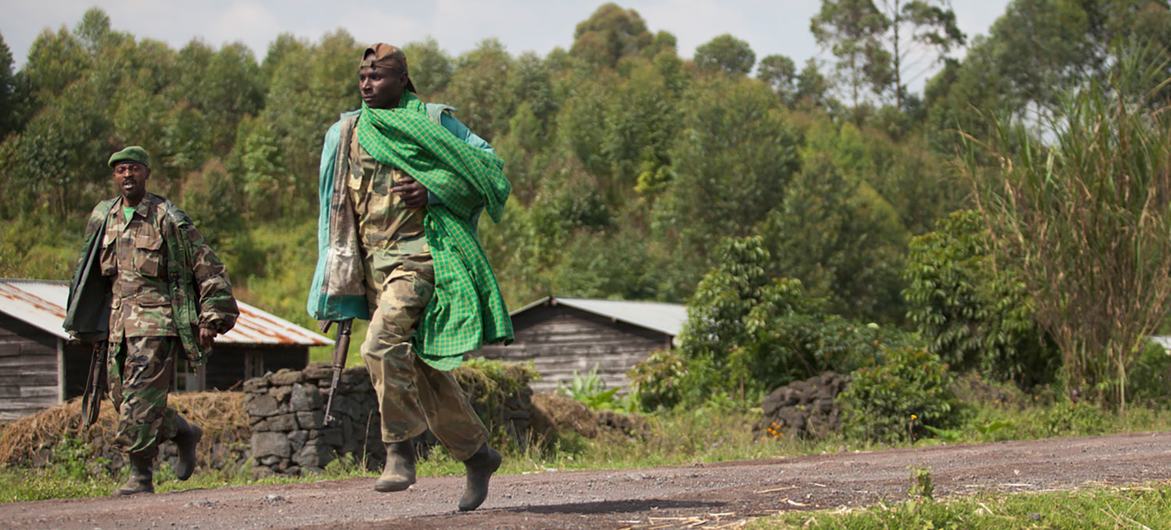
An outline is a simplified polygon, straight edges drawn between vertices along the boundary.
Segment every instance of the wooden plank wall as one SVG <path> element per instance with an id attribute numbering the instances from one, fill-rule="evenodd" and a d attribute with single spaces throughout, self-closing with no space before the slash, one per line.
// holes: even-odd
<path id="1" fill-rule="evenodd" d="M 50 334 L 6 314 L 0 314 L 0 423 L 6 423 L 49 407 L 57 403 L 59 398 L 57 368 L 57 338 Z"/>
<path id="2" fill-rule="evenodd" d="M 585 375 L 595 366 L 607 388 L 624 387 L 629 383 L 625 373 L 652 352 L 669 347 L 670 339 L 668 335 L 564 306 L 559 305 L 533 308 L 514 317 L 515 342 L 508 346 L 493 345 L 482 348 L 476 356 L 515 362 L 533 362 L 542 378 L 530 384 L 535 392 L 553 391 L 563 384 L 567 385 L 573 380 L 575 373 Z"/>
<path id="3" fill-rule="evenodd" d="M 282 368 L 299 370 L 304 368 L 308 361 L 308 348 L 304 346 L 277 346 L 269 347 L 217 345 L 207 366 L 206 384 L 208 389 L 224 390 L 237 389 L 244 378 L 246 352 L 253 352 L 263 355 L 263 371 L 274 372 Z"/>

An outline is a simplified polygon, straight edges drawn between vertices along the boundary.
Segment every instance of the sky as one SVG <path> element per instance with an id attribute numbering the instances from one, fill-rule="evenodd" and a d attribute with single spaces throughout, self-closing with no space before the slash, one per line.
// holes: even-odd
<path id="1" fill-rule="evenodd" d="M 261 61 L 270 43 L 282 32 L 315 41 L 326 33 L 343 27 L 360 42 L 385 41 L 401 45 L 433 36 L 444 50 L 455 56 L 472 49 L 483 39 L 497 37 L 514 56 L 527 50 L 543 55 L 556 47 L 570 48 L 575 26 L 589 16 L 604 1 L 534 0 L 418 0 L 410 3 L 397 0 L 195 0 L 0 0 L 0 33 L 12 51 L 16 68 L 23 66 L 31 43 L 43 29 L 73 28 L 87 9 L 97 5 L 109 15 L 113 29 L 166 42 L 177 50 L 194 38 L 215 46 L 238 41 L 250 47 Z M 664 30 L 676 35 L 680 55 L 691 58 L 696 47 L 726 32 L 748 42 L 759 59 L 770 54 L 785 54 L 800 65 L 809 57 L 830 62 L 832 55 L 818 47 L 809 30 L 809 22 L 819 9 L 820 0 L 629 0 L 616 3 L 639 12 L 652 32 Z M 987 33 L 990 24 L 1003 12 L 1009 0 L 951 0 L 960 28 L 970 37 Z M 925 77 L 910 82 L 913 90 Z"/>

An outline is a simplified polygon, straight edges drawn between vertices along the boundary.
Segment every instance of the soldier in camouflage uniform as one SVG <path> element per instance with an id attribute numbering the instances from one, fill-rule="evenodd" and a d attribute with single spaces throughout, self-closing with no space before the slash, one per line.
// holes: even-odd
<path id="1" fill-rule="evenodd" d="M 336 165 L 336 177 L 323 198 L 323 208 L 333 210 L 328 201 L 337 201 L 337 215 L 329 220 L 336 232 L 338 224 L 352 225 L 353 242 L 334 242 L 329 255 L 344 256 L 336 259 L 323 254 L 329 279 L 348 286 L 334 290 L 347 292 L 371 321 L 361 351 L 379 402 L 382 438 L 388 452 L 385 467 L 374 488 L 379 492 L 404 491 L 416 481 L 416 455 L 411 439 L 430 430 L 453 457 L 466 463 L 467 486 L 458 506 L 460 510 L 474 510 L 485 500 L 491 475 L 501 464 L 501 455 L 488 444 L 488 433 L 450 371 L 426 363 L 411 341 L 435 292 L 436 271 L 424 224 L 430 203 L 433 207 L 438 199 L 404 170 L 378 161 L 359 141 L 357 112 L 346 113 L 327 135 L 322 167 Z M 365 51 L 359 69 L 359 93 L 369 108 L 394 109 L 404 93 L 415 89 L 407 73 L 406 57 L 399 48 L 380 42 Z M 431 119 L 464 143 L 489 152 L 493 148 L 452 116 L 450 106 L 426 104 Z M 310 315 L 320 319 L 339 319 L 316 306 L 311 294 Z M 340 137 L 331 149 L 329 139 L 336 129 Z M 332 177 L 334 169 L 322 169 Z M 352 278 L 343 282 L 338 277 Z"/>
<path id="2" fill-rule="evenodd" d="M 114 444 L 128 453 L 131 471 L 129 480 L 117 494 L 153 493 L 152 468 L 160 441 L 175 440 L 180 453 L 174 472 L 180 480 L 187 480 L 195 468 L 195 449 L 203 432 L 166 405 L 178 355 L 183 355 L 195 365 L 204 362 L 216 335 L 231 330 L 239 313 L 224 267 L 185 214 L 166 199 L 145 191 L 150 171 L 149 155 L 141 147 L 133 146 L 113 154 L 108 161 L 122 196 L 100 203 L 91 214 L 86 230 L 87 248 L 74 283 L 74 292 L 86 266 L 98 269 L 89 277 L 104 279 L 109 290 L 108 342 L 109 346 L 108 381 L 111 397 L 120 417 Z M 76 300 L 71 292 L 69 314 L 97 304 Z"/>

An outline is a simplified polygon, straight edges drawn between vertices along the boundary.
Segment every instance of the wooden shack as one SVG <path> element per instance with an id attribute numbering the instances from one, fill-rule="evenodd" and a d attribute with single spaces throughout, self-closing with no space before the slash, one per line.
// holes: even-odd
<path id="1" fill-rule="evenodd" d="M 532 362 L 541 377 L 531 385 L 535 391 L 550 391 L 571 382 L 576 375 L 584 375 L 595 369 L 608 388 L 625 387 L 629 382 L 625 373 L 655 350 L 671 349 L 688 315 L 684 305 L 663 303 L 549 297 L 535 301 L 511 313 L 516 341 L 508 346 L 496 345 L 486 346 L 476 354 L 485 358 L 521 362 Z"/>
<path id="2" fill-rule="evenodd" d="M 71 341 L 62 328 L 68 291 L 66 282 L 0 279 L 0 424 L 36 412 L 82 394 L 92 352 L 89 346 Z M 175 391 L 224 390 L 234 388 L 244 380 L 283 368 L 300 369 L 306 367 L 310 347 L 332 345 L 331 340 L 247 304 L 240 303 L 241 315 L 234 329 L 218 338 L 209 362 L 201 368 L 189 367 L 184 359 L 177 363 L 173 386 Z"/>

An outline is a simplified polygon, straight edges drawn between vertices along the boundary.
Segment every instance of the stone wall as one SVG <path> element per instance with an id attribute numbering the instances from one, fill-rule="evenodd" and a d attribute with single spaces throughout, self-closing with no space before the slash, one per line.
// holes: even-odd
<path id="1" fill-rule="evenodd" d="M 338 420 L 329 426 L 324 423 L 324 410 L 332 373 L 326 365 L 312 365 L 301 371 L 283 370 L 246 381 L 243 387 L 246 394 L 245 405 L 252 431 L 251 450 L 255 475 L 285 474 L 296 475 L 303 473 L 320 471 L 339 455 L 351 454 L 360 461 L 367 455 L 377 455 L 380 461 L 385 456 L 381 442 L 376 398 L 365 367 L 343 370 L 334 399 L 332 414 Z"/>
<path id="2" fill-rule="evenodd" d="M 327 426 L 324 421 L 324 409 L 332 374 L 328 366 L 313 363 L 303 371 L 283 370 L 246 381 L 243 386 L 246 407 L 252 432 L 251 447 L 254 475 L 265 476 L 274 474 L 295 475 L 320 471 L 340 455 L 349 455 L 373 469 L 380 469 L 385 459 L 385 452 L 380 433 L 380 418 L 375 394 L 365 367 L 349 368 L 342 372 L 331 413 L 338 420 Z M 506 367 L 491 374 L 466 365 L 454 371 L 476 411 L 490 432 L 496 445 L 513 443 L 521 445 L 540 436 L 531 432 L 532 394 L 528 386 L 529 373 L 518 367 Z M 415 441 L 422 454 L 437 441 L 427 433 Z"/>

